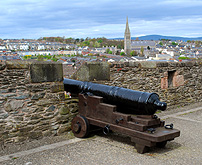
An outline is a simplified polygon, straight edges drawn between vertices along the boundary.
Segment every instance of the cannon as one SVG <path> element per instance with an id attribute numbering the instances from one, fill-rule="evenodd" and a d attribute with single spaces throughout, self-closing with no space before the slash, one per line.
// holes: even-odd
<path id="1" fill-rule="evenodd" d="M 82 138 L 87 136 L 93 125 L 103 128 L 103 133 L 107 134 L 111 131 L 119 132 L 119 133 L 127 135 L 130 137 L 132 142 L 135 142 L 135 146 L 138 153 L 145 153 L 149 148 L 154 146 L 159 147 L 164 147 L 168 141 L 174 140 L 176 137 L 180 136 L 180 131 L 173 128 L 173 124 L 165 125 L 165 122 L 160 120 L 155 113 L 158 109 L 162 111 L 166 110 L 167 104 L 159 100 L 158 94 L 131 90 L 129 89 L 114 86 L 110 86 L 88 82 L 79 81 L 70 79 L 65 79 L 63 80 L 65 91 L 69 92 L 73 95 L 77 95 L 79 98 L 79 114 L 73 118 L 71 126 L 72 131 L 76 137 Z"/>

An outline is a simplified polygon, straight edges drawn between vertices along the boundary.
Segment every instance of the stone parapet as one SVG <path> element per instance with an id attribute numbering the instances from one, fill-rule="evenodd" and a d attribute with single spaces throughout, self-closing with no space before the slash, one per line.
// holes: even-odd
<path id="1" fill-rule="evenodd" d="M 64 88 L 63 81 L 63 72 L 61 63 L 42 62 L 38 62 L 33 63 L 24 61 L 8 61 L 0 63 L 0 137 L 1 141 L 8 142 L 16 142 L 23 141 L 27 139 L 36 139 L 41 138 L 44 136 L 48 136 L 59 135 L 70 130 L 70 126 L 71 120 L 76 113 L 78 109 L 77 105 L 78 101 L 77 99 L 73 99 L 65 98 Z"/>
<path id="2" fill-rule="evenodd" d="M 152 62 L 148 61 L 138 62 L 129 62 L 121 63 L 112 63 L 110 66 L 110 81 L 97 81 L 97 83 L 102 83 L 107 85 L 118 86 L 135 90 L 149 92 L 155 92 L 159 95 L 161 100 L 168 103 L 168 109 L 170 108 L 182 106 L 197 102 L 202 102 L 202 75 L 201 77 L 202 69 L 202 61 L 188 62 Z"/>

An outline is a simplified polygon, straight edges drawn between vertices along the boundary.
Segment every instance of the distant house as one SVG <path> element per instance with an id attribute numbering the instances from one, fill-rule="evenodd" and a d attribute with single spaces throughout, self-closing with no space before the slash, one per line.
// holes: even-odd
<path id="1" fill-rule="evenodd" d="M 169 54 L 156 54 L 156 58 L 152 58 L 155 60 L 173 60 L 173 56 L 172 56 Z"/>
<path id="2" fill-rule="evenodd" d="M 87 55 L 91 52 L 88 50 L 87 50 L 83 49 L 81 53 L 83 55 Z"/>
<path id="3" fill-rule="evenodd" d="M 45 49 L 45 45 L 44 44 L 40 44 L 37 46 L 37 50 L 44 50 Z"/>
<path id="4" fill-rule="evenodd" d="M 95 52 L 101 53 L 105 53 L 106 52 L 106 48 L 95 48 Z"/>
<path id="5" fill-rule="evenodd" d="M 13 60 L 20 60 L 22 59 L 18 56 L 0 56 L 0 61 Z"/>
<path id="6" fill-rule="evenodd" d="M 4 45 L 0 45 L 0 50 L 5 50 L 6 48 L 6 46 Z"/>
<path id="7" fill-rule="evenodd" d="M 20 50 L 28 50 L 29 49 L 29 45 L 27 44 L 23 44 L 25 43 L 19 45 L 19 47 Z"/>
<path id="8" fill-rule="evenodd" d="M 136 61 L 146 61 L 147 58 L 143 57 L 136 56 L 132 56 L 131 58 Z"/>
<path id="9" fill-rule="evenodd" d="M 151 50 L 152 50 L 156 48 L 156 42 L 154 41 L 131 41 L 131 49 L 134 50 L 141 49 L 142 46 L 145 50 L 149 47 Z"/>

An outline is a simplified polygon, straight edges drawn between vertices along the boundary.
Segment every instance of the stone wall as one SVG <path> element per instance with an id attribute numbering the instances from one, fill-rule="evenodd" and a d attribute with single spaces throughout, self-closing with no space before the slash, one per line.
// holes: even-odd
<path id="1" fill-rule="evenodd" d="M 7 61 L 4 63 L 0 63 L 0 141 L 4 140 L 6 142 L 14 142 L 23 141 L 30 138 L 35 139 L 45 136 L 59 135 L 70 130 L 70 123 L 78 109 L 77 105 L 78 101 L 77 99 L 66 99 L 64 93 L 62 64 L 58 63 L 38 63 L 31 63 L 24 61 Z"/>
<path id="2" fill-rule="evenodd" d="M 4 63 L 0 63 L 0 141 L 11 142 L 16 142 L 23 141 L 27 139 L 35 139 L 47 136 L 59 135 L 70 130 L 71 121 L 78 111 L 78 100 L 65 98 L 63 79 L 63 73 L 62 64 L 58 63 L 38 63 L 32 63 L 24 61 L 7 61 Z M 109 81 L 93 81 L 95 82 L 114 86 L 118 86 L 140 91 L 151 92 L 155 92 L 160 95 L 160 100 L 168 103 L 168 109 L 186 105 L 193 103 L 202 101 L 202 62 L 173 63 L 167 62 L 124 62 L 126 63 L 111 64 Z"/>
<path id="3" fill-rule="evenodd" d="M 124 63 L 111 64 L 110 75 L 110 81 L 97 81 L 97 83 L 102 83 L 107 85 L 118 86 L 135 90 L 143 91 L 148 92 L 155 92 L 160 95 L 160 100 L 167 102 L 169 109 L 176 107 L 187 105 L 193 103 L 202 101 L 202 62 L 187 62 L 183 63 L 171 62 L 126 62 Z"/>

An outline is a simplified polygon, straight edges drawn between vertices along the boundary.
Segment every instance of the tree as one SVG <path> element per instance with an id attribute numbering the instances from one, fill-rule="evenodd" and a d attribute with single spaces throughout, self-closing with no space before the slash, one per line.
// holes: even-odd
<path id="1" fill-rule="evenodd" d="M 83 44 L 85 46 L 89 46 L 90 44 L 90 42 L 88 41 L 84 41 Z"/>
<path id="2" fill-rule="evenodd" d="M 100 42 L 96 41 L 94 45 L 94 47 L 97 47 L 95 48 L 100 47 Z"/>
<path id="3" fill-rule="evenodd" d="M 93 41 L 90 41 L 90 42 L 89 46 L 92 47 L 94 46 Z"/>
<path id="4" fill-rule="evenodd" d="M 196 47 L 200 47 L 201 45 L 201 41 L 195 41 L 195 45 Z"/>
<path id="5" fill-rule="evenodd" d="M 159 42 L 160 45 L 163 46 L 163 42 Z"/>
<path id="6" fill-rule="evenodd" d="M 85 40 L 82 38 L 81 37 L 80 42 L 83 42 Z"/>
<path id="7" fill-rule="evenodd" d="M 141 56 L 143 56 L 144 51 L 144 47 L 142 45 L 140 51 L 141 52 Z"/>
<path id="8" fill-rule="evenodd" d="M 121 52 L 120 55 L 125 55 L 125 53 L 123 52 Z"/>
<path id="9" fill-rule="evenodd" d="M 80 40 L 81 39 L 77 38 L 76 37 L 75 42 L 79 42 Z"/>
<path id="10" fill-rule="evenodd" d="M 112 51 L 109 51 L 108 54 L 112 54 Z"/>
<path id="11" fill-rule="evenodd" d="M 133 56 L 137 56 L 139 54 L 137 52 L 133 50 L 134 51 L 131 51 L 130 55 Z"/>
<path id="12" fill-rule="evenodd" d="M 108 54 L 110 50 L 111 49 L 107 49 L 106 52 Z"/>
<path id="13" fill-rule="evenodd" d="M 37 58 L 38 61 L 44 61 L 44 59 L 43 55 L 38 55 Z"/>
<path id="14" fill-rule="evenodd" d="M 173 45 L 177 45 L 179 44 L 173 41 L 172 44 Z"/>
<path id="15" fill-rule="evenodd" d="M 100 39 L 96 42 L 101 43 L 104 41 L 101 39 Z"/>
<path id="16" fill-rule="evenodd" d="M 122 46 L 120 44 L 116 47 L 119 49 L 122 49 Z"/>

